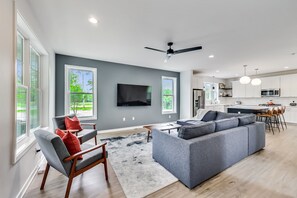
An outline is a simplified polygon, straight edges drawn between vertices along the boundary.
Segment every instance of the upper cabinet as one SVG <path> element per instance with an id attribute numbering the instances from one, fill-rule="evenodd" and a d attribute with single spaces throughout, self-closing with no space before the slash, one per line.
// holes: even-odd
<path id="1" fill-rule="evenodd" d="M 276 76 L 272 77 L 269 77 L 261 78 L 262 83 L 261 84 L 261 89 L 280 89 L 281 85 L 280 87 L 280 76 Z"/>
<path id="2" fill-rule="evenodd" d="M 232 97 L 235 98 L 242 98 L 246 97 L 245 89 L 246 89 L 245 85 L 242 84 L 238 81 L 233 81 L 232 84 Z"/>
<path id="3" fill-rule="evenodd" d="M 297 97 L 297 87 L 296 89 L 297 81 L 297 74 L 294 74 L 290 75 L 284 75 L 280 77 L 281 81 L 281 89 L 280 91 L 281 97 Z"/>
<path id="4" fill-rule="evenodd" d="M 261 86 L 254 86 L 250 84 L 245 85 L 240 83 L 239 81 L 233 81 L 232 84 L 232 94 L 233 98 L 252 98 L 261 97 Z"/>

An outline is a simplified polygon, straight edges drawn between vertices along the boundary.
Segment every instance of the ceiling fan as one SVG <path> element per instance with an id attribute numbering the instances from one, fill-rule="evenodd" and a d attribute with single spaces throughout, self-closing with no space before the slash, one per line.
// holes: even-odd
<path id="1" fill-rule="evenodd" d="M 153 48 L 149 47 L 143 47 L 146 49 L 152 50 L 164 53 L 166 53 L 166 59 L 164 61 L 165 63 L 169 60 L 172 55 L 180 54 L 183 53 L 197 50 L 201 50 L 202 48 L 202 46 L 200 46 L 189 48 L 177 50 L 173 50 L 171 47 L 173 44 L 173 42 L 168 42 L 169 49 L 166 51 Z"/>

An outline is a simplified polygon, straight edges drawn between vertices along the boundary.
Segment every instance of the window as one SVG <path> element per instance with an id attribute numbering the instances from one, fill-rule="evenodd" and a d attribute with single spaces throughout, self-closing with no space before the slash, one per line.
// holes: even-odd
<path id="1" fill-rule="evenodd" d="M 23 79 L 24 73 L 24 38 L 18 31 L 17 34 L 17 48 L 16 52 L 17 54 L 16 58 L 17 70 L 17 84 L 24 84 L 24 77 Z"/>
<path id="2" fill-rule="evenodd" d="M 218 83 L 216 83 L 204 82 L 205 98 L 207 102 L 212 103 L 216 103 L 214 102 L 218 100 Z"/>
<path id="3" fill-rule="evenodd" d="M 77 66 L 65 65 L 65 83 L 66 87 L 65 94 L 66 94 L 65 101 L 65 113 L 68 114 L 72 113 L 76 114 L 79 118 L 93 119 L 97 119 L 97 110 L 96 106 L 97 102 L 97 69 L 95 68 Z"/>
<path id="4" fill-rule="evenodd" d="M 164 77 L 163 75 L 162 80 L 162 112 L 163 114 L 170 113 L 176 113 L 176 78 L 172 77 Z"/>

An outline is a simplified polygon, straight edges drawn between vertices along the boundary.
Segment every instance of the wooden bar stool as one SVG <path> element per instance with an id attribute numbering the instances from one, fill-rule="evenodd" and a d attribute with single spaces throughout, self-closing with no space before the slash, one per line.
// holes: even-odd
<path id="1" fill-rule="evenodd" d="M 271 130 L 273 133 L 274 135 L 274 132 L 272 124 L 272 118 L 274 117 L 273 112 L 272 108 L 271 110 L 270 108 L 267 112 L 263 113 L 257 114 L 258 120 L 263 121 L 265 122 L 268 127 L 269 132 Z"/>
<path id="2" fill-rule="evenodd" d="M 282 106 L 281 109 L 281 111 L 280 116 L 281 114 L 280 118 L 281 117 L 284 124 L 287 130 L 287 126 L 284 115 L 286 108 L 286 106 Z"/>

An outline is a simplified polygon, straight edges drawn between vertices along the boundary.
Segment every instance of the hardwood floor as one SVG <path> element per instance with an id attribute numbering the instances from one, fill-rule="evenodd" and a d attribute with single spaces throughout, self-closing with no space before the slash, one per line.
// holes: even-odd
<path id="1" fill-rule="evenodd" d="M 275 135 L 267 131 L 266 140 L 266 145 L 265 149 L 243 160 L 195 188 L 190 190 L 181 183 L 177 182 L 158 191 L 148 196 L 150 198 L 159 197 L 166 198 L 179 197 L 183 198 L 200 197 L 259 197 L 264 198 L 285 197 L 297 197 L 297 125 L 289 125 L 287 130 L 275 133 Z M 105 183 L 103 165 L 97 166 L 74 179 L 72 188 L 69 197 L 125 197 L 125 196 L 112 168 L 109 163 L 109 183 Z M 43 175 L 37 175 L 27 191 L 25 197 L 63 197 L 66 189 L 67 182 L 67 178 L 51 168 L 44 190 L 40 191 L 39 189 Z"/>

